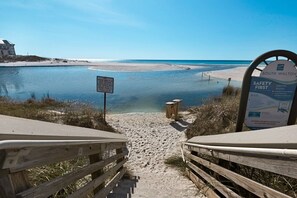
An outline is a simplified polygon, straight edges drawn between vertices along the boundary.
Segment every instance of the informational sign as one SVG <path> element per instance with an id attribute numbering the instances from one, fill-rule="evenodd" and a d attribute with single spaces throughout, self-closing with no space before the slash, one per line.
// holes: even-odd
<path id="1" fill-rule="evenodd" d="M 293 62 L 284 60 L 277 60 L 267 65 L 261 73 L 259 77 L 252 77 L 250 86 L 250 90 L 247 104 L 247 108 L 245 118 L 245 123 L 249 128 L 254 129 L 268 128 L 282 126 L 287 125 L 288 120 L 290 113 L 296 89 L 297 81 L 297 71 Z"/>
<path id="2" fill-rule="evenodd" d="M 105 121 L 106 119 L 106 94 L 109 93 L 113 93 L 114 91 L 114 78 L 101 76 L 97 76 L 97 92 L 104 92 L 104 115 L 103 117 Z"/>
<path id="3" fill-rule="evenodd" d="M 112 93 L 114 92 L 114 78 L 109 77 L 97 76 L 97 92 Z"/>

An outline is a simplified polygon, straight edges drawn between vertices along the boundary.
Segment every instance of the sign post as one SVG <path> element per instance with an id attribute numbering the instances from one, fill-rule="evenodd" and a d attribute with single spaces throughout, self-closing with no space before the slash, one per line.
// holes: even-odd
<path id="1" fill-rule="evenodd" d="M 104 92 L 104 121 L 106 121 L 106 93 L 113 93 L 114 91 L 114 78 L 101 76 L 97 76 L 97 92 Z"/>

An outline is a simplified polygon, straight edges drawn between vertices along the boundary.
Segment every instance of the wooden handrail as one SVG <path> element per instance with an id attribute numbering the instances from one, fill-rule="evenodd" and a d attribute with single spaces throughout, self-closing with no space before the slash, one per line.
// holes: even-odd
<path id="1" fill-rule="evenodd" d="M 95 197 L 107 194 L 123 175 L 125 171 L 124 164 L 127 160 L 128 151 L 126 147 L 127 137 L 121 134 L 84 128 L 31 120 L 0 115 L 0 197 L 14 198 L 17 197 L 47 197 L 55 193 L 74 182 L 91 174 L 93 179 L 84 186 L 92 186 L 86 191 L 79 188 L 77 193 L 73 192 L 73 197 L 78 193 L 84 197 L 89 193 L 94 192 Z M 83 167 L 53 179 L 37 186 L 32 187 L 26 173 L 27 170 L 42 166 L 74 159 L 83 158 L 91 160 Z"/>
<path id="2" fill-rule="evenodd" d="M 197 136 L 192 138 L 187 141 L 189 143 L 219 146 L 249 147 L 262 148 L 297 148 L 297 140 L 296 135 L 297 129 L 297 125 L 290 125 L 292 126 L 279 127 L 260 130 L 251 131 L 236 133 L 231 133 L 215 135 Z"/>
<path id="3" fill-rule="evenodd" d="M 188 169 L 187 173 L 194 183 L 201 187 L 201 184 L 210 185 L 219 192 L 227 197 L 236 197 L 239 195 L 231 193 L 238 193 L 231 188 L 217 181 L 214 175 L 218 178 L 218 175 L 222 176 L 237 184 L 251 193 L 261 197 L 291 197 L 283 193 L 277 191 L 271 188 L 236 173 L 236 171 L 227 170 L 227 165 L 222 161 L 227 161 L 234 164 L 233 166 L 242 165 L 266 171 L 295 179 L 297 179 L 297 125 L 267 129 L 247 132 L 202 136 L 193 137 L 184 144 L 183 154 L 188 165 Z M 216 191 L 212 190 L 209 193 L 215 198 Z M 204 169 L 214 171 L 216 175 L 208 171 L 204 171 Z"/>
<path id="4" fill-rule="evenodd" d="M 79 127 L 60 124 L 46 122 L 15 117 L 0 115 L 0 140 L 61 140 L 92 140 L 113 139 L 117 139 L 128 140 L 123 134 L 107 132 L 105 131 Z"/>

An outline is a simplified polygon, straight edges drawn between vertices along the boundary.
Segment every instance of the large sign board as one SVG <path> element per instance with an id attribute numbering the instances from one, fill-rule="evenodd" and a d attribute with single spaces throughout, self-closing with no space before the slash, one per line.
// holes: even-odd
<path id="1" fill-rule="evenodd" d="M 249 128 L 254 129 L 268 128 L 282 126 L 287 125 L 291 109 L 292 104 L 294 100 L 297 82 L 297 71 L 293 62 L 284 60 L 277 60 L 268 64 L 261 73 L 259 77 L 252 77 L 251 79 L 249 97 L 248 95 L 247 107 L 245 117 L 245 123 Z"/>
<path id="2" fill-rule="evenodd" d="M 114 92 L 114 78 L 101 76 L 97 76 L 97 92 L 112 93 Z"/>

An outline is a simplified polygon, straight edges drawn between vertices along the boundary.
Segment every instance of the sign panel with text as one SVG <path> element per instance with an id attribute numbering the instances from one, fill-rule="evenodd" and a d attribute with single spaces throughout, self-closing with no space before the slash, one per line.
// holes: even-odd
<path id="1" fill-rule="evenodd" d="M 282 126 L 287 125 L 288 120 L 290 113 L 295 94 L 297 82 L 297 71 L 294 64 L 292 62 L 283 60 L 277 60 L 267 65 L 261 73 L 259 77 L 252 77 L 250 86 L 250 90 L 248 98 L 247 107 L 245 118 L 245 123 L 249 128 L 254 129 L 268 128 Z"/>
<path id="2" fill-rule="evenodd" d="M 97 92 L 112 93 L 114 92 L 114 78 L 109 77 L 97 76 Z"/>

